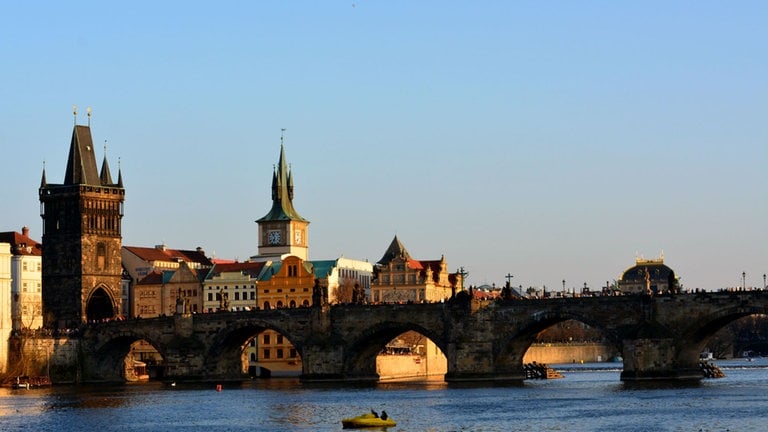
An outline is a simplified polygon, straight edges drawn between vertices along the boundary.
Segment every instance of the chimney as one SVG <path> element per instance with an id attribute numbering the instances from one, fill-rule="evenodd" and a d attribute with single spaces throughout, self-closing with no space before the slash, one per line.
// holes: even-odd
<path id="1" fill-rule="evenodd" d="M 27 226 L 23 226 L 25 227 L 22 227 L 22 235 L 26 237 L 28 237 L 29 233 L 29 228 Z"/>

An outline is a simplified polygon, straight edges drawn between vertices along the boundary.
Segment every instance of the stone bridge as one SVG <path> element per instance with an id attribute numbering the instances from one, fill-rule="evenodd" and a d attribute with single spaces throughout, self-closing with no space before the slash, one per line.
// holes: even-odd
<path id="1" fill-rule="evenodd" d="M 81 335 L 81 371 L 84 381 L 123 381 L 123 362 L 133 342 L 143 339 L 156 348 L 164 359 L 166 380 L 237 380 L 245 378 L 242 371 L 242 353 L 249 340 L 266 329 L 276 330 L 290 340 L 302 359 L 302 379 L 306 381 L 338 380 L 342 381 L 377 380 L 376 356 L 390 340 L 409 330 L 418 332 L 432 340 L 447 357 L 446 381 L 514 381 L 524 379 L 522 359 L 539 332 L 559 322 L 574 319 L 600 330 L 625 360 L 621 380 L 697 380 L 703 377 L 698 366 L 699 355 L 715 332 L 734 320 L 753 314 L 768 314 L 768 291 L 704 293 L 649 297 L 643 296 L 594 297 L 486 302 L 462 301 L 429 304 L 316 306 L 305 308 L 185 315 L 112 322 L 89 326 Z"/>

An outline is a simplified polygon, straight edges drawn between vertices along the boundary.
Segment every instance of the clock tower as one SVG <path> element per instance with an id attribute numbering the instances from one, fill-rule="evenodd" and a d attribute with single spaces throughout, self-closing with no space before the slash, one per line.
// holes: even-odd
<path id="1" fill-rule="evenodd" d="M 277 166 L 273 171 L 272 186 L 272 207 L 268 214 L 257 220 L 259 234 L 258 255 L 255 259 L 264 258 L 279 259 L 286 254 L 296 256 L 304 260 L 308 260 L 308 229 L 309 221 L 301 217 L 294 208 L 293 204 L 294 190 L 292 173 L 289 169 L 286 162 L 283 138 L 281 137 L 280 157 Z"/>

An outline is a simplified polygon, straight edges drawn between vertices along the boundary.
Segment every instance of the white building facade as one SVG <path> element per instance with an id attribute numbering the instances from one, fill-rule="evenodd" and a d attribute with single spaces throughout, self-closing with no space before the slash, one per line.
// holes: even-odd
<path id="1" fill-rule="evenodd" d="M 0 243 L 0 373 L 5 373 L 7 370 L 9 339 L 12 331 L 11 290 L 11 247 L 10 243 Z"/>
<path id="2" fill-rule="evenodd" d="M 10 302 L 11 300 L 12 326 L 13 330 L 23 330 L 38 329 L 43 326 L 42 293 L 42 245 L 29 237 L 29 231 L 28 227 L 23 227 L 21 233 L 15 232 L 0 232 L 0 241 L 10 244 L 11 261 L 10 268 L 12 280 Z"/>

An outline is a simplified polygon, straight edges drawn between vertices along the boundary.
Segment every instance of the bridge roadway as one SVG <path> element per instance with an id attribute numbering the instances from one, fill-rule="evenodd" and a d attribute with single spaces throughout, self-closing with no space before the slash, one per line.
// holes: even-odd
<path id="1" fill-rule="evenodd" d="M 133 341 L 145 340 L 157 349 L 165 361 L 165 379 L 186 380 L 236 380 L 245 378 L 242 371 L 242 353 L 249 340 L 266 329 L 276 330 L 294 345 L 302 359 L 302 379 L 308 381 L 335 380 L 344 381 L 377 380 L 376 357 L 388 341 L 411 329 L 431 339 L 447 357 L 446 381 L 514 381 L 524 379 L 522 358 L 539 332 L 559 322 L 574 319 L 600 330 L 625 360 L 621 379 L 625 381 L 654 380 L 697 380 L 703 377 L 698 365 L 700 353 L 714 333 L 732 321 L 751 314 L 768 314 L 768 291 L 746 291 L 650 296 L 593 297 L 486 302 L 470 300 L 465 297 L 447 303 L 317 306 L 304 308 L 213 313 L 118 321 L 89 326 L 80 336 L 83 381 L 123 381 L 123 363 Z"/>

